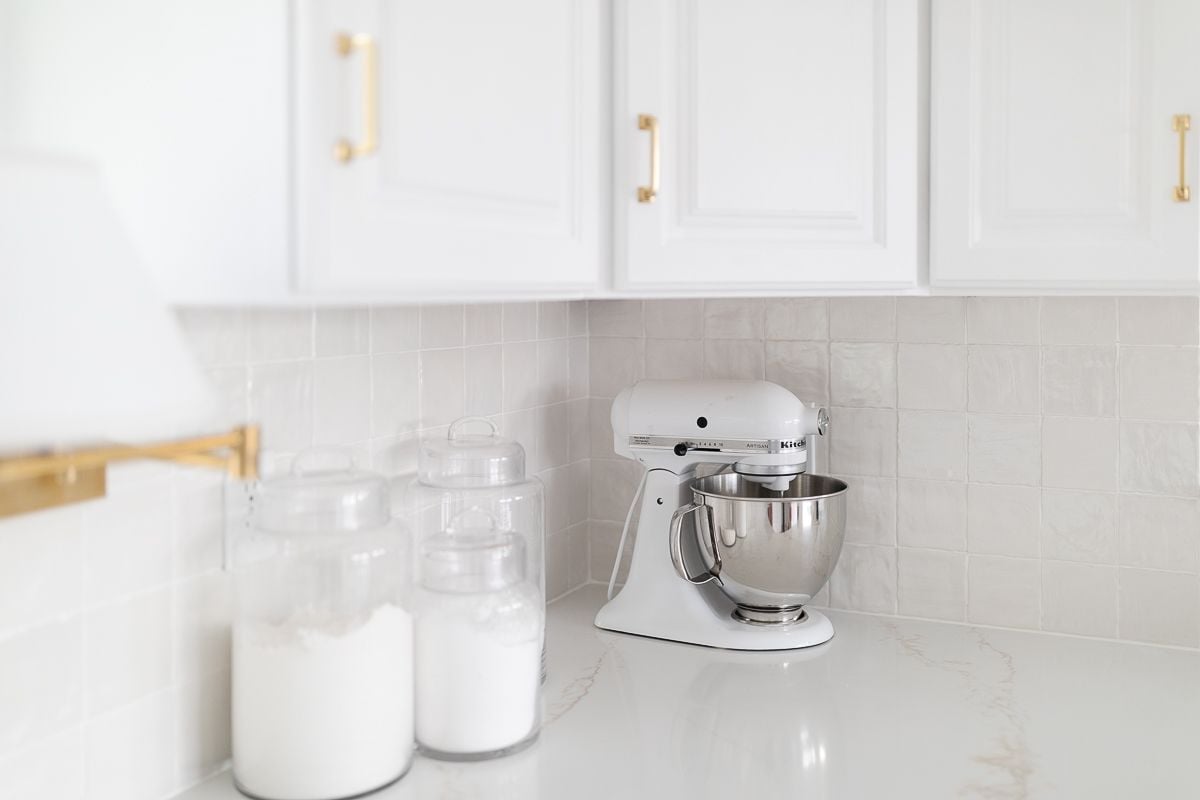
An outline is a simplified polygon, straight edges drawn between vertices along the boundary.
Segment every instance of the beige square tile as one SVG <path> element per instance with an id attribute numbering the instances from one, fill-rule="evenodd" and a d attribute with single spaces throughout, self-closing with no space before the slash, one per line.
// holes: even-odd
<path id="1" fill-rule="evenodd" d="M 538 390 L 539 404 L 543 405 L 563 402 L 571 397 L 570 376 L 570 342 L 566 339 L 553 339 L 537 341 L 538 375 Z"/>
<path id="2" fill-rule="evenodd" d="M 418 349 L 420 345 L 420 306 L 404 306 L 374 307 L 370 309 L 370 327 L 371 353 L 376 354 L 406 352 Z"/>
<path id="3" fill-rule="evenodd" d="M 955 411 L 965 410 L 967 401 L 967 348 L 960 345 L 918 344 L 900 344 L 898 354 L 898 401 L 900 408 Z"/>
<path id="4" fill-rule="evenodd" d="M 746 339 L 761 340 L 764 336 L 764 318 L 765 308 L 763 299 L 705 299 L 704 304 L 704 336 L 709 339 Z"/>
<path id="5" fill-rule="evenodd" d="M 1118 462 L 1118 422 L 1114 419 L 1077 418 L 1067 417 L 1045 417 L 1042 429 L 1042 476 L 1044 486 L 1051 487 L 1114 491 L 1117 486 Z"/>
<path id="6" fill-rule="evenodd" d="M 313 357 L 313 314 L 311 310 L 275 309 L 256 309 L 247 316 L 248 348 L 248 358 L 251 363 L 291 360 Z"/>
<path id="7" fill-rule="evenodd" d="M 476 416 L 490 416 L 502 412 L 502 372 L 502 346 L 497 344 L 469 347 L 464 350 L 465 368 L 465 392 L 464 405 L 466 414 Z"/>
<path id="8" fill-rule="evenodd" d="M 168 687 L 171 681 L 172 655 L 171 589 L 162 589 L 90 611 L 85 618 L 85 647 L 88 654 L 86 694 L 88 712 L 92 717 Z"/>
<path id="9" fill-rule="evenodd" d="M 231 755 L 231 676 L 227 671 L 176 688 L 173 693 L 172 708 L 174 719 L 174 745 L 176 760 L 177 786 L 190 786 L 218 772 Z"/>
<path id="10" fill-rule="evenodd" d="M 982 484 L 970 484 L 968 488 L 967 509 L 967 548 L 970 553 L 975 554 L 1035 557 L 1039 555 L 1041 491 L 1035 487 Z"/>
<path id="11" fill-rule="evenodd" d="M 174 584 L 172 628 L 174 640 L 172 676 L 174 682 L 191 681 L 230 670 L 233 591 L 232 575 L 227 572 L 219 570 Z"/>
<path id="12" fill-rule="evenodd" d="M 918 411 L 899 411 L 898 471 L 901 477 L 959 481 L 965 480 L 967 472 L 967 432 L 966 415 L 961 413 Z"/>
<path id="13" fill-rule="evenodd" d="M 1120 487 L 1122 491 L 1154 493 L 1193 497 L 1200 495 L 1200 466 L 1198 462 L 1197 426 L 1193 424 L 1157 422 L 1122 422 L 1120 426 Z"/>
<path id="14" fill-rule="evenodd" d="M 502 307 L 502 337 L 504 342 L 516 342 L 533 340 L 537 338 L 537 302 L 525 302 L 523 303 L 505 303 Z"/>
<path id="15" fill-rule="evenodd" d="M 1115 347 L 1094 347 L 1072 346 L 1068 347 L 1045 347 L 1042 351 L 1042 409 L 1044 414 L 1075 416 L 1111 417 L 1117 414 L 1117 352 Z"/>
<path id="16" fill-rule="evenodd" d="M 1118 497 L 1119 513 L 1119 541 L 1120 563 L 1126 566 L 1196 572 L 1200 563 L 1200 500 L 1125 494 Z"/>
<path id="17" fill-rule="evenodd" d="M 318 357 L 329 356 L 364 355 L 369 352 L 370 317 L 367 308 L 320 308 L 315 312 L 315 352 Z"/>
<path id="18" fill-rule="evenodd" d="M 896 412 L 890 410 L 841 408 L 835 407 L 830 410 L 830 468 L 838 474 L 890 477 L 896 475 Z"/>
<path id="19" fill-rule="evenodd" d="M 249 410 L 251 419 L 262 425 L 262 447 L 271 451 L 295 451 L 309 446 L 312 441 L 312 363 L 307 361 L 252 365 L 250 371 Z"/>
<path id="20" fill-rule="evenodd" d="M 1120 567 L 1118 574 L 1119 590 L 1119 629 L 1121 638 L 1163 644 L 1195 647 L 1200 644 L 1200 599 L 1195 576 L 1183 574 Z"/>
<path id="21" fill-rule="evenodd" d="M 591 432 L 590 407 L 591 401 L 587 398 L 580 398 L 569 401 L 569 457 L 572 462 L 580 462 L 586 464 L 591 455 Z"/>
<path id="22" fill-rule="evenodd" d="M 420 312 L 421 326 L 421 347 L 425 349 L 432 348 L 459 347 L 463 345 L 465 328 L 464 317 L 464 309 L 462 305 L 423 305 Z"/>
<path id="23" fill-rule="evenodd" d="M 1031 345 L 1039 343 L 1039 316 L 1040 300 L 1036 298 L 1012 297 L 971 297 L 967 299 L 966 320 L 966 341 L 970 344 L 994 344 Z"/>
<path id="24" fill-rule="evenodd" d="M 765 371 L 764 343 L 760 340 L 715 340 L 709 339 L 704 341 L 704 352 L 705 356 L 704 369 L 705 377 L 727 379 L 763 379 Z"/>
<path id="25" fill-rule="evenodd" d="M 588 339 L 584 337 L 574 337 L 569 340 L 568 351 L 569 363 L 568 367 L 569 377 L 569 396 L 574 399 L 587 397 L 590 393 L 590 344 Z"/>
<path id="26" fill-rule="evenodd" d="M 1035 486 L 1040 483 L 1041 463 L 1040 418 L 1022 416 L 970 415 L 968 422 L 969 434 L 968 454 L 969 480 L 978 483 L 994 483 Z"/>
<path id="27" fill-rule="evenodd" d="M 896 549 L 891 547 L 845 544 L 830 582 L 830 604 L 836 608 L 878 613 L 896 613 Z"/>
<path id="28" fill-rule="evenodd" d="M 1120 352 L 1120 408 L 1122 417 L 1128 419 L 1195 421 L 1200 417 L 1200 350 L 1192 348 L 1144 347 L 1121 347 Z"/>
<path id="29" fill-rule="evenodd" d="M 603 398 L 590 398 L 589 405 L 590 457 L 594 459 L 615 457 L 614 446 L 614 437 L 611 425 L 611 416 L 612 400 Z"/>
<path id="30" fill-rule="evenodd" d="M 556 468 L 565 466 L 569 460 L 569 406 L 564 402 L 537 408 L 538 442 L 541 459 L 542 468 Z M 567 493 L 565 489 L 565 472 L 562 476 L 563 490 L 562 494 L 564 499 Z M 557 529 L 565 528 L 568 524 L 564 518 Z"/>
<path id="31" fill-rule="evenodd" d="M 846 503 L 845 541 L 858 544 L 895 545 L 896 541 L 897 508 L 896 483 L 895 478 L 880 478 L 847 476 L 843 478 L 849 486 Z"/>
<path id="32" fill-rule="evenodd" d="M 972 555 L 968 561 L 968 592 L 967 621 L 974 623 L 1036 630 L 1040 627 L 1041 607 L 1041 565 L 1039 560 L 994 556 Z"/>
<path id="33" fill-rule="evenodd" d="M 673 299 L 644 301 L 644 315 L 645 335 L 652 338 L 667 339 L 701 339 L 704 334 L 704 301 L 699 299 Z"/>
<path id="34" fill-rule="evenodd" d="M 497 344 L 503 341 L 503 308 L 501 304 L 493 303 L 489 304 L 471 304 L 464 307 L 464 343 L 469 346 L 474 345 Z"/>
<path id="35" fill-rule="evenodd" d="M 829 327 L 828 300 L 821 298 L 782 298 L 766 300 L 765 315 L 765 335 L 768 340 L 793 340 L 825 341 L 829 339 Z"/>
<path id="36" fill-rule="evenodd" d="M 653 379 L 694 379 L 703 377 L 704 367 L 704 348 L 702 342 L 695 339 L 646 339 L 645 346 L 646 377 Z"/>
<path id="37" fill-rule="evenodd" d="M 591 463 L 590 514 L 591 519 L 623 523 L 643 472 L 643 466 L 629 459 L 595 459 Z"/>
<path id="38" fill-rule="evenodd" d="M 595 397 L 613 398 L 623 389 L 637 382 L 643 375 L 643 367 L 644 339 L 604 338 L 592 338 L 589 344 L 590 394 Z"/>
<path id="39" fill-rule="evenodd" d="M 371 436 L 376 437 L 398 436 L 419 429 L 419 377 L 417 352 L 373 355 L 372 363 Z"/>
<path id="40" fill-rule="evenodd" d="M 1193 297 L 1124 297 L 1119 299 L 1119 340 L 1124 345 L 1200 345 L 1200 299 Z"/>
<path id="41" fill-rule="evenodd" d="M 765 345 L 765 379 L 782 385 L 803 401 L 824 404 L 829 403 L 829 345 L 825 342 L 767 341 Z"/>
<path id="42" fill-rule="evenodd" d="M 421 351 L 419 356 L 421 419 L 422 427 L 446 425 L 463 415 L 465 406 L 465 390 L 464 386 L 465 366 L 463 349 Z M 503 353 L 505 364 L 506 379 L 511 345 L 505 345 Z M 536 358 L 532 357 L 533 371 L 536 378 Z M 519 406 L 510 406 L 509 410 Z"/>
<path id="43" fill-rule="evenodd" d="M 1044 345 L 1114 345 L 1117 340 L 1117 302 L 1115 298 L 1105 297 L 1049 297 L 1042 300 L 1041 340 Z"/>
<path id="44" fill-rule="evenodd" d="M 888 297 L 866 297 L 862 298 L 832 298 L 829 302 L 830 339 L 838 341 L 861 341 L 890 342 L 896 340 L 896 299 Z"/>
<path id="45" fill-rule="evenodd" d="M 975 412 L 1013 414 L 1035 414 L 1039 412 L 1039 349 L 1034 347 L 973 346 L 969 349 L 968 368 L 968 409 Z"/>
<path id="46" fill-rule="evenodd" d="M 318 445 L 342 445 L 365 441 L 370 435 L 371 371 L 370 356 L 352 356 L 348 357 L 317 359 L 313 365 L 313 444 Z"/>
<path id="47" fill-rule="evenodd" d="M 838 406 L 894 408 L 896 404 L 896 346 L 892 344 L 852 343 L 835 342 L 830 345 L 830 365 L 831 401 Z"/>
<path id="48" fill-rule="evenodd" d="M 1049 561 L 1042 562 L 1042 595 L 1043 613 L 1042 626 L 1044 630 L 1080 635 L 1112 638 L 1117 635 L 1118 589 L 1116 567 Z"/>
<path id="49" fill-rule="evenodd" d="M 1054 490 L 1043 490 L 1042 505 L 1041 552 L 1043 558 L 1089 563 L 1115 564 L 1117 559 L 1117 504 L 1115 494 Z"/>
<path id="50" fill-rule="evenodd" d="M 903 546 L 963 551 L 966 545 L 967 513 L 967 484 L 959 482 L 929 481 L 901 479 L 898 486 L 898 542 Z"/>
<path id="51" fill-rule="evenodd" d="M 965 340 L 966 299 L 959 297 L 903 297 L 897 299 L 897 317 L 898 339 L 902 342 L 944 344 L 962 344 Z"/>
<path id="52" fill-rule="evenodd" d="M 594 337 L 599 336 L 631 337 L 644 335 L 643 300 L 590 300 L 588 304 L 588 324 L 589 334 Z"/>
<path id="53" fill-rule="evenodd" d="M 569 335 L 573 337 L 580 336 L 587 336 L 589 332 L 588 317 L 588 300 L 571 301 L 568 305 L 568 321 Z"/>
<path id="54" fill-rule="evenodd" d="M 956 621 L 964 621 L 966 613 L 966 556 L 962 553 L 934 550 L 913 549 L 900 547 L 898 561 L 898 613 L 902 615 Z"/>
<path id="55" fill-rule="evenodd" d="M 168 583 L 172 576 L 171 530 L 172 512 L 170 483 L 138 490 L 133 487 L 122 493 L 115 492 L 106 499 L 83 507 L 83 539 L 73 538 L 73 544 L 80 544 L 84 570 L 66 573 L 77 582 L 81 577 L 85 601 L 90 605 L 109 602 L 132 593 L 156 588 Z M 1 594 L 0 607 L 11 597 L 6 586 Z M 73 559 L 68 559 L 63 566 L 51 568 L 69 570 Z M 29 569 L 31 564 L 21 564 L 22 568 Z"/>
<path id="56" fill-rule="evenodd" d="M 0 755 L 0 792 L 3 796 L 25 800 L 84 800 L 84 774 L 82 726 L 74 726 L 51 736 L 40 739 Z"/>
<path id="57" fill-rule="evenodd" d="M 84 625 L 77 615 L 67 620 L 33 628 L 0 642 L 0 685 L 4 686 L 4 713 L 0 715 L 0 753 L 6 753 L 79 722 L 84 711 L 84 680 L 93 676 L 84 672 Z M 142 665 L 132 665 L 133 672 Z"/>
<path id="58" fill-rule="evenodd" d="M 567 337 L 569 332 L 568 303 L 561 301 L 538 302 L 538 339 L 554 339 Z"/>
<path id="59" fill-rule="evenodd" d="M 90 798 L 161 798 L 171 795 L 174 774 L 172 693 L 164 690 L 111 713 L 90 719 L 85 728 L 85 797 Z"/>

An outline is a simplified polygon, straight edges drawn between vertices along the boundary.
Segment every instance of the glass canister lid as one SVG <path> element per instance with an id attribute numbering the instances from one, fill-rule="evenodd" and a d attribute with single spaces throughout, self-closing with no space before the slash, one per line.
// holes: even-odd
<path id="1" fill-rule="evenodd" d="M 388 486 L 383 476 L 373 472 L 356 469 L 352 457 L 346 451 L 325 449 L 305 451 L 294 460 L 290 474 L 262 481 L 254 500 L 252 520 L 255 528 L 266 531 L 297 533 L 352 531 L 381 527 L 390 521 L 390 506 Z"/>
<path id="2" fill-rule="evenodd" d="M 471 488 L 508 485 L 525 480 L 525 453 L 520 444 L 515 441 L 501 437 L 495 423 L 484 417 L 463 417 L 450 424 L 445 438 L 437 437 L 422 440 L 418 456 L 418 478 L 421 483 L 432 486 L 450 488 Z M 477 431 L 469 432 L 468 427 L 474 427 Z M 482 427 L 486 432 L 477 432 Z"/>
<path id="3" fill-rule="evenodd" d="M 525 544 L 518 534 L 499 530 L 493 517 L 478 509 L 469 509 L 455 518 L 445 531 L 427 539 L 421 547 L 421 582 L 426 588 L 446 593 L 473 593 L 497 591 L 518 583 L 525 578 Z"/>

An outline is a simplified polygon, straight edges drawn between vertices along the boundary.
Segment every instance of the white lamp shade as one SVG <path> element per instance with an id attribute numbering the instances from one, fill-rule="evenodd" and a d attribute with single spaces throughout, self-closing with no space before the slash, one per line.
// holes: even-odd
<path id="1" fill-rule="evenodd" d="M 142 443 L 201 432 L 216 421 L 210 387 L 189 353 L 173 316 L 157 297 L 106 196 L 97 173 L 83 164 L 24 154 L 0 152 L 0 455 L 104 442 Z"/>

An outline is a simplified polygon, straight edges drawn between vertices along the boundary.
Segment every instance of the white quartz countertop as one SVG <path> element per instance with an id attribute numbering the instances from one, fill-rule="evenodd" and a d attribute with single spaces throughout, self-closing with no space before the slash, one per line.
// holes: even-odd
<path id="1" fill-rule="evenodd" d="M 409 775 L 371 798 L 501 798 L 517 800 L 760 798 L 872 800 L 876 798 L 934 800 L 953 798 L 1009 799 L 1200 798 L 1200 654 L 1147 646 L 844 613 L 829 612 L 838 633 L 832 642 L 806 651 L 741 654 L 602 632 L 590 624 L 604 597 L 602 586 L 588 586 L 550 606 L 544 728 L 538 743 L 518 755 L 478 764 L 449 764 L 418 757 Z M 180 800 L 233 800 L 240 797 L 227 772 L 180 796 Z"/>

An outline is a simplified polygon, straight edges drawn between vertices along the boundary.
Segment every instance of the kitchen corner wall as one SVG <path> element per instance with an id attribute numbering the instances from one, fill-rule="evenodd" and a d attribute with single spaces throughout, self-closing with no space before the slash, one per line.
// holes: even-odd
<path id="1" fill-rule="evenodd" d="M 141 464 L 111 469 L 109 498 L 0 522 L 0 797 L 27 800 L 162 800 L 221 768 L 229 757 L 229 668 L 230 580 L 222 569 L 225 485 L 221 476 L 190 469 Z M 342 445 L 355 453 L 359 463 L 395 476 L 414 468 L 416 437 L 443 434 L 447 423 L 465 414 L 489 415 L 526 447 L 529 469 L 546 483 L 547 591 L 552 598 L 586 582 L 588 573 L 588 353 L 586 303 L 559 303 L 304 310 L 187 310 L 179 316 L 194 350 L 219 390 L 230 423 L 248 419 L 263 423 L 266 471 L 285 469 L 294 453 L 311 445 Z"/>
<path id="2" fill-rule="evenodd" d="M 594 301 L 590 305 L 592 427 L 591 576 L 607 581 L 626 510 L 641 473 L 635 463 L 613 456 L 608 409 L 617 391 L 640 378 L 767 378 L 831 409 L 828 468 L 850 484 L 846 543 L 836 572 L 816 602 L 844 609 L 1193 647 L 1200 645 L 1200 476 L 1197 422 L 1200 417 L 1200 324 L 1197 298 L 946 298 Z"/>

